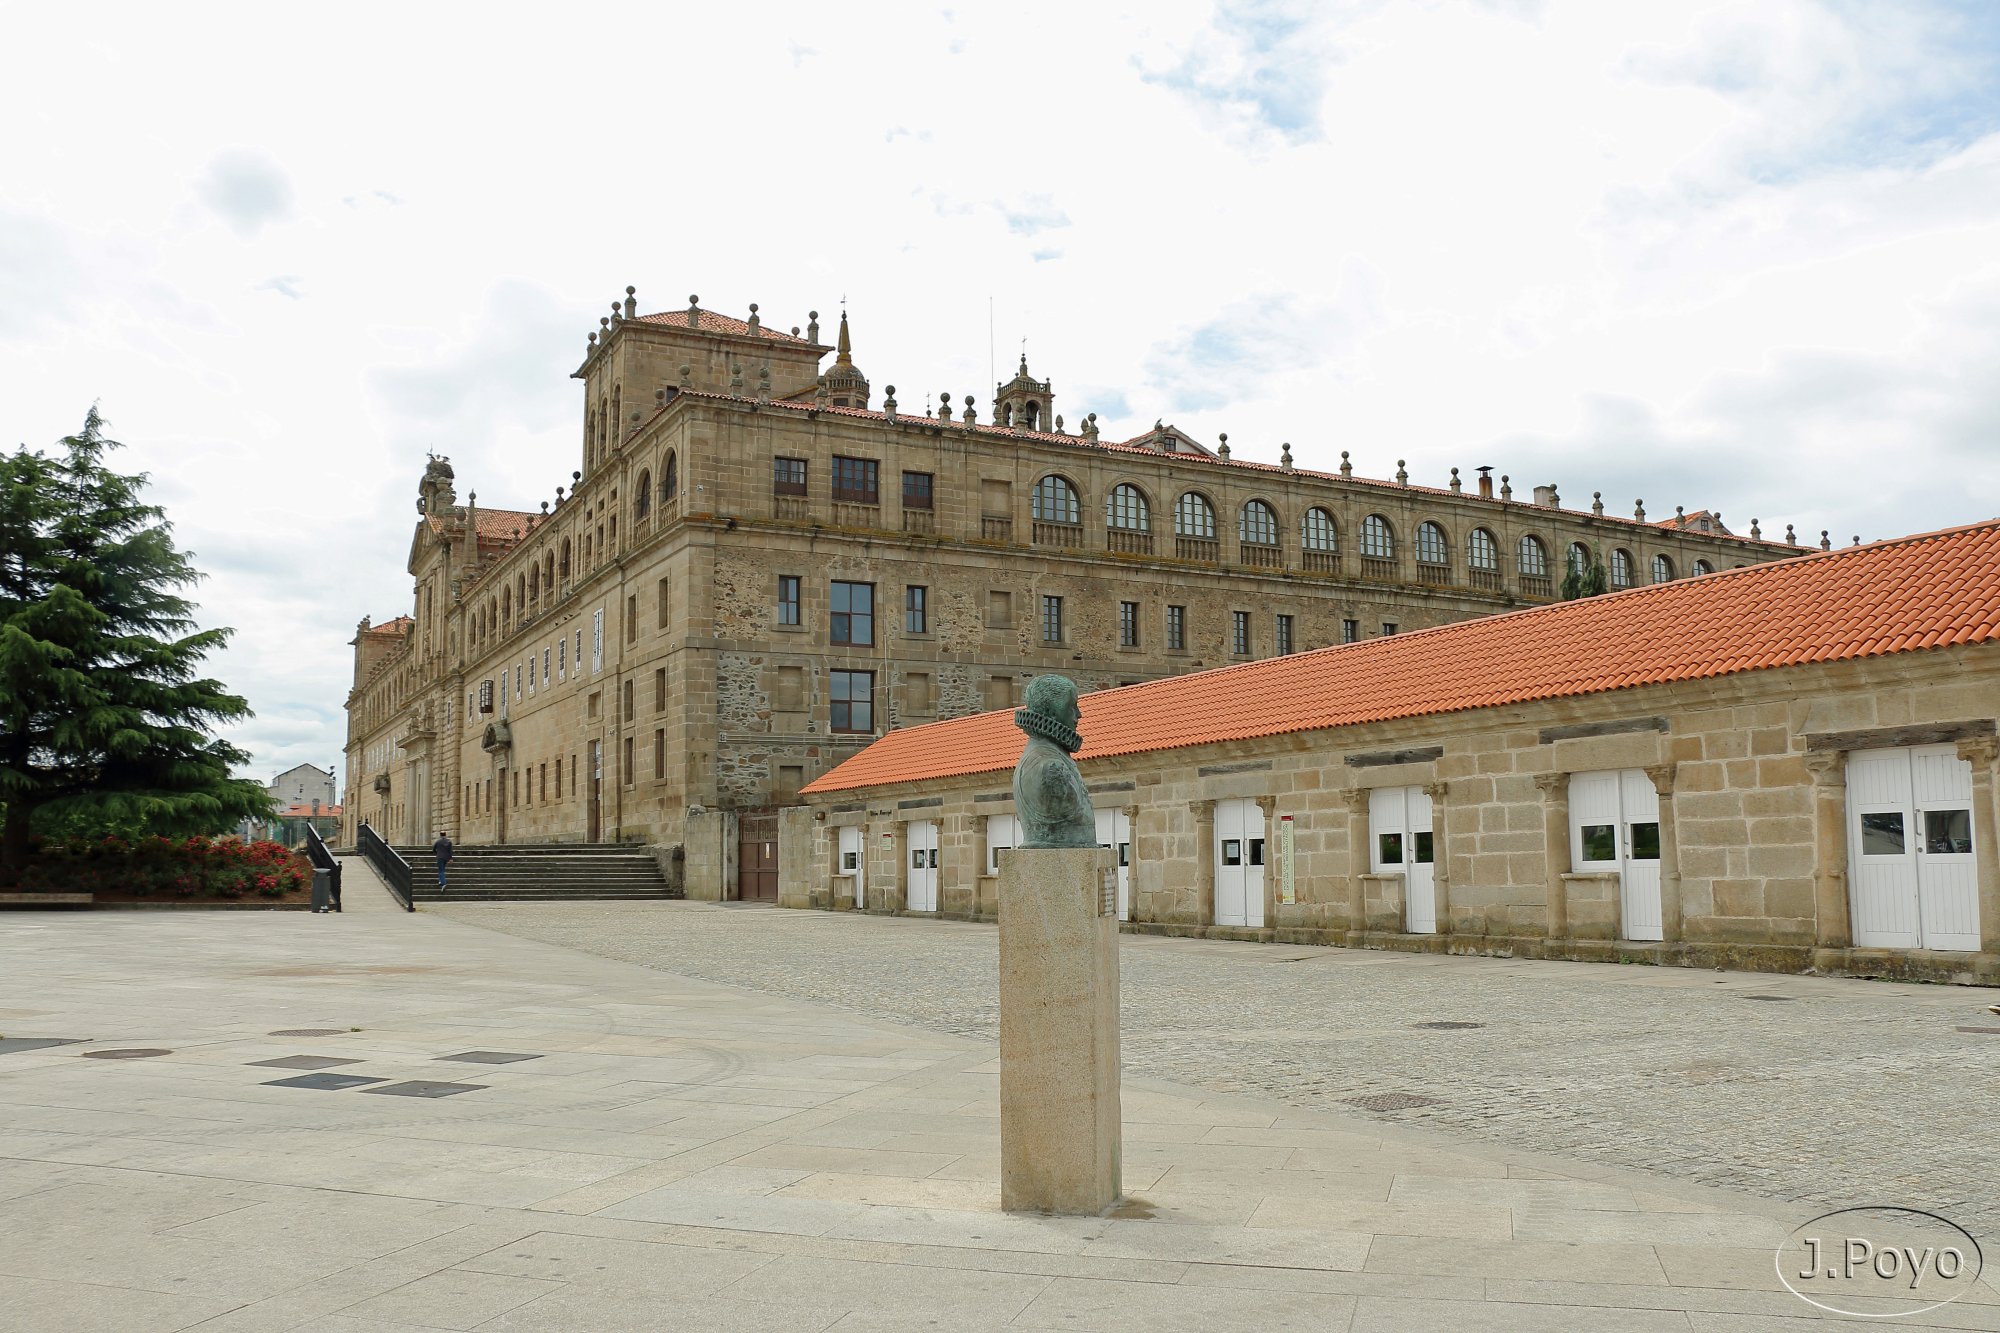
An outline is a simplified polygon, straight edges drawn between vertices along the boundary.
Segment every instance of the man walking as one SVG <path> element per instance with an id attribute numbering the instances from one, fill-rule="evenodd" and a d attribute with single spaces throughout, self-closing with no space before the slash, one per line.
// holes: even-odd
<path id="1" fill-rule="evenodd" d="M 441 892 L 446 891 L 447 867 L 453 853 L 453 845 L 446 835 L 439 833 L 432 847 L 433 852 L 436 858 L 438 887 Z"/>

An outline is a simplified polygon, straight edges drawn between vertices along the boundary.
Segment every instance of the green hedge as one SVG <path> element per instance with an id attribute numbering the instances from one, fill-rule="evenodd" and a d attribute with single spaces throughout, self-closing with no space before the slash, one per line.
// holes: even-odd
<path id="1" fill-rule="evenodd" d="M 91 892 L 105 898 L 232 899 L 254 896 L 274 898 L 311 887 L 311 865 L 307 858 L 274 842 L 192 837 L 182 839 L 106 837 L 43 842 L 34 850 L 19 887 L 32 891 Z"/>

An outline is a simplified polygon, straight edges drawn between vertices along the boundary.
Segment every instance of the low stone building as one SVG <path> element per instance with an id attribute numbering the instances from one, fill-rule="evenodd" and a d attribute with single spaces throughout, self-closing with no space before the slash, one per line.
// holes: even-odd
<path id="1" fill-rule="evenodd" d="M 1101 840 L 1119 849 L 1118 910 L 1133 931 L 1578 959 L 1627 959 L 2000 983 L 2000 860 L 1996 860 L 1996 713 L 2000 713 L 2000 519 L 1992 522 L 1091 694 L 1083 700 L 1081 768 L 1094 797 Z M 1018 841 L 1008 777 L 1023 744 L 1005 710 L 891 733 L 808 786 L 780 834 L 781 904 L 987 919 L 995 912 L 996 852 Z"/>

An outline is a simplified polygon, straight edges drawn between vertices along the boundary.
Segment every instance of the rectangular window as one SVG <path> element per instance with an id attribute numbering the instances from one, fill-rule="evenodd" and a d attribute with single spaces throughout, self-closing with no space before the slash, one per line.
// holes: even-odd
<path id="1" fill-rule="evenodd" d="M 905 471 L 902 475 L 902 505 L 906 509 L 929 510 L 933 508 L 933 491 L 934 479 L 932 473 Z"/>
<path id="2" fill-rule="evenodd" d="M 664 729 L 656 729 L 654 736 L 654 770 L 656 779 L 664 779 L 666 775 L 666 734 Z"/>
<path id="3" fill-rule="evenodd" d="M 1359 635 L 1358 619 L 1342 619 L 1342 643 L 1352 643 L 1358 641 Z"/>
<path id="4" fill-rule="evenodd" d="M 1042 597 L 1041 621 L 1042 641 L 1046 644 L 1061 644 L 1063 640 L 1063 599 L 1058 596 L 1046 596 Z"/>
<path id="5" fill-rule="evenodd" d="M 494 698 L 493 681 L 489 678 L 480 682 L 478 689 L 478 711 L 482 713 L 492 713 L 494 708 Z"/>
<path id="6" fill-rule="evenodd" d="M 802 496 L 807 494 L 807 460 L 783 456 L 774 458 L 773 479 L 773 495 L 797 495 Z"/>
<path id="7" fill-rule="evenodd" d="M 631 643 L 636 641 L 637 631 L 636 595 L 627 595 L 625 611 L 625 642 Z"/>
<path id="8" fill-rule="evenodd" d="M 1223 841 L 1221 849 L 1222 864 L 1226 866 L 1239 866 L 1243 864 L 1242 841 L 1237 839 L 1229 839 Z"/>
<path id="9" fill-rule="evenodd" d="M 539 764 L 537 780 L 539 791 L 539 802 L 546 804 L 548 797 L 548 766 L 546 762 Z"/>
<path id="10" fill-rule="evenodd" d="M 1120 603 L 1120 646 L 1126 648 L 1135 648 L 1139 646 L 1139 604 L 1135 602 L 1125 601 Z"/>
<path id="11" fill-rule="evenodd" d="M 873 644 L 873 602 L 874 584 L 834 581 L 831 586 L 830 613 L 830 643 L 842 645 L 868 646 Z"/>
<path id="12" fill-rule="evenodd" d="M 779 575 L 778 583 L 777 623 L 781 625 L 796 626 L 800 624 L 800 595 L 801 581 L 799 576 Z"/>
<path id="13" fill-rule="evenodd" d="M 876 460 L 837 456 L 832 457 L 832 498 L 836 501 L 865 504 L 879 504 L 879 464 Z"/>
<path id="14" fill-rule="evenodd" d="M 829 690 L 831 701 L 831 731 L 847 733 L 865 733 L 873 730 L 873 672 L 831 671 L 829 675 Z"/>
<path id="15" fill-rule="evenodd" d="M 1186 647 L 1186 607 L 1170 605 L 1167 609 L 1166 629 L 1167 647 L 1170 651 L 1184 651 Z"/>
<path id="16" fill-rule="evenodd" d="M 1632 860 L 1660 860 L 1659 824 L 1655 822 L 1631 823 L 1629 830 Z"/>
<path id="17" fill-rule="evenodd" d="M 1413 862 L 1417 864 L 1431 864 L 1434 860 L 1434 835 L 1432 830 L 1418 830 L 1411 834 Z"/>
<path id="18" fill-rule="evenodd" d="M 657 605 L 657 622 L 659 627 L 664 628 L 668 626 L 670 617 L 669 580 L 662 578 L 657 581 L 656 589 Z"/>
<path id="19" fill-rule="evenodd" d="M 1924 830 L 1924 851 L 1928 855 L 1972 854 L 1971 813 L 1969 809 L 1939 809 L 1922 811 Z M 1657 847 L 1657 825 L 1653 825 L 1653 840 Z M 1641 826 L 1634 825 L 1635 844 Z"/>
<path id="20" fill-rule="evenodd" d="M 592 634 L 592 674 L 602 673 L 604 657 L 604 610 L 600 608 L 594 612 Z"/>
<path id="21" fill-rule="evenodd" d="M 578 766 L 577 756 L 571 755 L 571 764 L 570 796 L 575 797 L 577 793 L 578 775 Z"/>
<path id="22" fill-rule="evenodd" d="M 562 798 L 563 790 L 563 781 L 562 776 L 563 762 L 560 756 L 554 760 L 554 783 L 557 802 Z"/>
<path id="23" fill-rule="evenodd" d="M 622 784 L 629 787 L 635 785 L 636 777 L 634 759 L 635 746 L 634 737 L 628 736 L 623 739 L 622 753 L 623 761 L 621 776 Z"/>
<path id="24" fill-rule="evenodd" d="M 546 688 L 550 682 L 551 650 L 545 647 L 542 655 L 541 668 L 541 683 Z"/>
<path id="25" fill-rule="evenodd" d="M 627 723 L 633 722 L 635 716 L 634 681 L 628 677 L 622 684 L 622 720 Z"/>
<path id="26" fill-rule="evenodd" d="M 1276 617 L 1276 651 L 1278 655 L 1288 655 L 1294 651 L 1294 617 L 1287 614 L 1281 614 Z"/>
<path id="27" fill-rule="evenodd" d="M 666 707 L 667 691 L 667 673 L 665 667 L 656 668 L 655 675 L 654 708 L 656 712 L 664 711 Z"/>
<path id="28" fill-rule="evenodd" d="M 1383 833 L 1378 835 L 1378 861 L 1384 865 L 1399 865 L 1403 863 L 1403 835 L 1399 833 Z"/>
<path id="29" fill-rule="evenodd" d="M 1399 626 L 1397 622 L 1384 621 L 1382 624 L 1382 635 L 1387 636 L 1397 634 Z"/>
<path id="30" fill-rule="evenodd" d="M 1617 860 L 1616 834 L 1615 826 L 1610 824 L 1591 824 L 1582 826 L 1580 831 L 1581 859 L 1587 862 L 1608 862 Z"/>
<path id="31" fill-rule="evenodd" d="M 919 585 L 906 586 L 905 629 L 908 634 L 928 634 L 927 587 Z"/>
<path id="32" fill-rule="evenodd" d="M 1250 613 L 1243 611 L 1234 611 L 1232 615 L 1232 653 L 1238 656 L 1248 656 L 1250 652 Z"/>
<path id="33" fill-rule="evenodd" d="M 514 697 L 517 702 L 521 699 L 523 692 L 523 668 L 518 662 L 514 670 Z"/>
<path id="34" fill-rule="evenodd" d="M 557 681 L 566 681 L 568 666 L 568 638 L 558 641 L 557 648 Z"/>
<path id="35" fill-rule="evenodd" d="M 1863 855 L 1886 855 L 1901 856 L 1905 854 L 1904 818 L 1901 812 L 1863 813 L 1860 817 Z"/>

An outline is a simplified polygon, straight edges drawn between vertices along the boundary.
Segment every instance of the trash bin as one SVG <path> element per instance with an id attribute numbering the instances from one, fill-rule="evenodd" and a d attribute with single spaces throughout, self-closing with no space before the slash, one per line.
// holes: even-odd
<path id="1" fill-rule="evenodd" d="M 313 912 L 322 913 L 329 911 L 332 901 L 332 871 L 328 869 L 314 868 L 313 875 L 311 904 Z"/>

